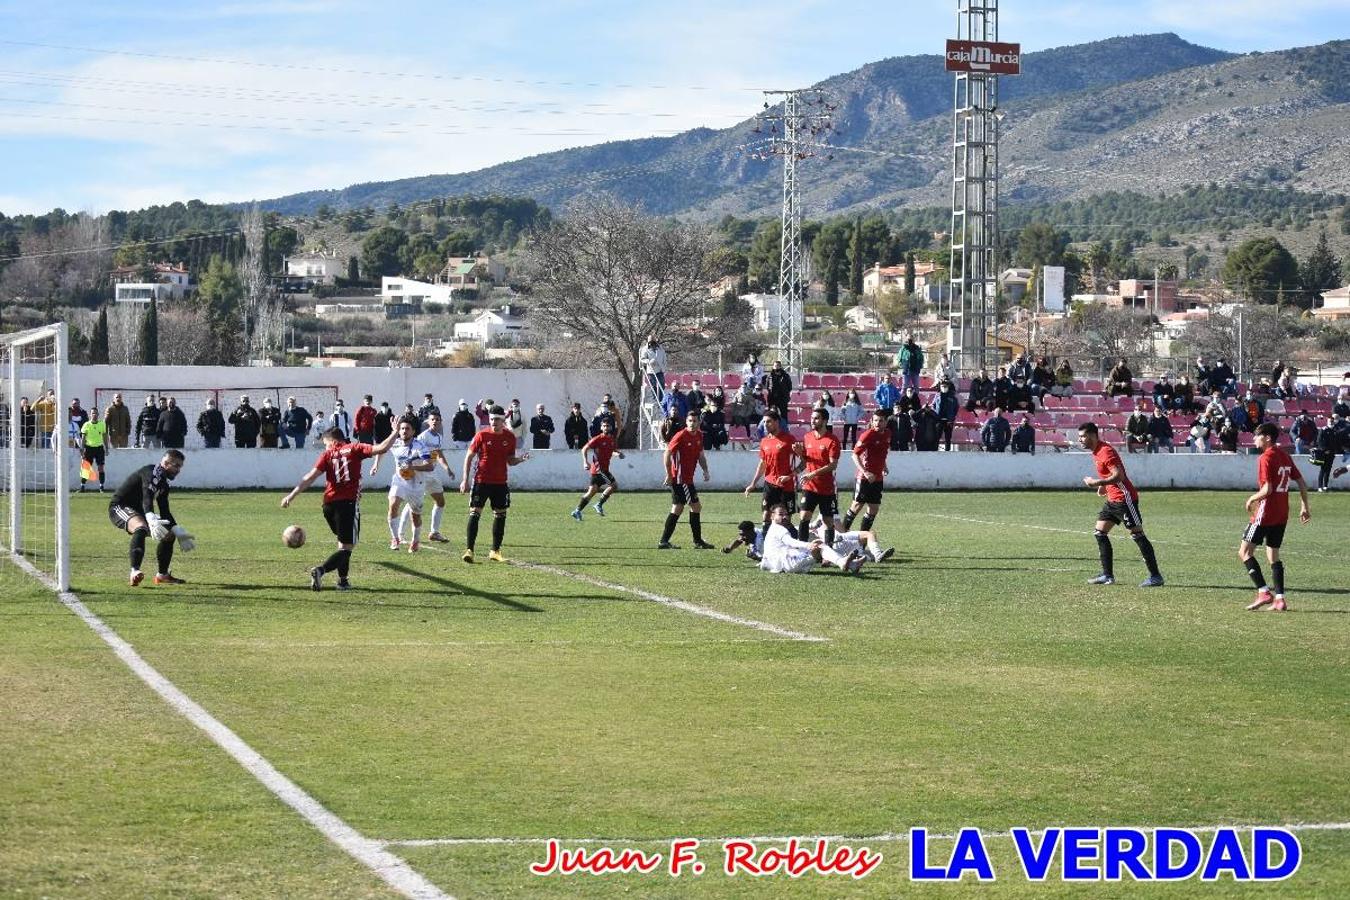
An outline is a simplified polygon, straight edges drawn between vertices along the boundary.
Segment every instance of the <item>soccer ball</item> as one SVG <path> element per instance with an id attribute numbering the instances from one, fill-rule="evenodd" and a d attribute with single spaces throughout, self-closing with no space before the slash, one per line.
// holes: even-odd
<path id="1" fill-rule="evenodd" d="M 283 532 L 282 536 L 284 544 L 291 549 L 297 549 L 303 546 L 306 537 L 304 529 L 297 525 L 289 525 Z"/>

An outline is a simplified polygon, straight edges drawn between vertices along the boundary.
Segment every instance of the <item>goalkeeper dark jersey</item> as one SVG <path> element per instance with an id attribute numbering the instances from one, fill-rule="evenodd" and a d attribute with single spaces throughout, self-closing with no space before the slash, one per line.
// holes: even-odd
<path id="1" fill-rule="evenodd" d="M 159 517 L 172 523 L 174 521 L 169 509 L 168 495 L 170 486 L 170 480 L 160 464 L 142 466 L 127 477 L 115 492 L 112 502 L 143 515 L 151 510 L 152 504 L 157 505 Z"/>

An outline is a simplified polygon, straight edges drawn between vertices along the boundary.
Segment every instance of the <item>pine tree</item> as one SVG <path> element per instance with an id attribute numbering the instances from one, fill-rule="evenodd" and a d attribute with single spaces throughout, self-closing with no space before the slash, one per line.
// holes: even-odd
<path id="1" fill-rule="evenodd" d="M 1305 299 L 1310 300 L 1323 292 L 1340 286 L 1342 270 L 1342 263 L 1330 249 L 1327 238 L 1327 233 L 1324 228 L 1320 234 L 1318 242 L 1314 249 L 1298 268 L 1299 275 L 1306 294 Z"/>
<path id="2" fill-rule="evenodd" d="M 905 261 L 904 282 L 905 293 L 911 296 L 914 294 L 916 285 L 916 271 L 915 267 L 914 254 L 911 252 L 906 255 Z"/>
<path id="3" fill-rule="evenodd" d="M 860 217 L 855 220 L 849 251 L 850 264 L 849 290 L 855 297 L 863 295 L 863 272 L 862 221 Z"/>
<path id="4" fill-rule="evenodd" d="M 825 270 L 825 300 L 828 306 L 834 307 L 838 305 L 839 299 L 840 264 L 837 255 L 831 250 Z"/>
<path id="5" fill-rule="evenodd" d="M 95 364 L 107 364 L 109 360 L 109 331 L 107 306 L 105 304 L 101 309 L 92 335 L 90 351 L 90 363 Z"/>
<path id="6" fill-rule="evenodd" d="M 140 341 L 142 352 L 142 365 L 158 365 L 158 337 L 157 302 L 152 299 L 148 306 L 147 312 L 142 320 L 140 332 Z"/>

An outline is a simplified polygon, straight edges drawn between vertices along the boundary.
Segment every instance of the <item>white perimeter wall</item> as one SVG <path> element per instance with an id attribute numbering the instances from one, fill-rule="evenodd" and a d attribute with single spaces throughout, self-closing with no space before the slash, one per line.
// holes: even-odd
<path id="1" fill-rule="evenodd" d="M 907 490 L 972 490 L 1083 489 L 1082 477 L 1094 473 L 1090 456 L 1084 452 L 994 456 L 975 452 L 891 454 L 887 488 Z M 320 451 L 311 446 L 303 450 L 224 449 L 189 451 L 187 464 L 175 485 L 186 488 L 265 488 L 281 490 L 293 486 L 314 462 Z M 1255 490 L 1256 457 L 1215 454 L 1135 454 L 1124 457 L 1131 478 L 1140 489 L 1206 489 Z M 510 470 L 512 488 L 523 490 L 580 490 L 588 483 L 576 451 L 533 451 L 532 459 Z M 628 451 L 625 459 L 612 459 L 612 470 L 624 490 L 662 490 L 662 471 L 659 451 Z M 709 490 L 741 490 L 753 474 L 759 457 L 753 452 L 725 451 L 708 454 L 711 476 Z M 162 451 L 128 449 L 108 453 L 108 478 L 114 484 L 137 467 L 157 461 Z M 847 492 L 855 476 L 851 453 L 841 463 L 840 487 Z M 392 467 L 386 462 L 376 479 L 365 481 L 368 486 L 386 488 Z M 1303 456 L 1297 459 L 1308 483 L 1316 484 L 1316 469 Z M 449 461 L 458 478 L 462 473 L 462 453 L 452 451 Z M 1332 482 L 1342 490 L 1350 486 L 1350 477 Z M 322 479 L 310 490 L 321 489 Z"/>

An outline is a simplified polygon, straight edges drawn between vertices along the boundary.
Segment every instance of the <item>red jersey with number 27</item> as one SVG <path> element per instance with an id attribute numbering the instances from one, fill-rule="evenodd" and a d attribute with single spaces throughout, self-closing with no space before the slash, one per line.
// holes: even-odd
<path id="1" fill-rule="evenodd" d="M 478 431 L 468 448 L 478 456 L 474 482 L 481 484 L 507 484 L 509 459 L 515 455 L 516 439 L 513 432 L 506 430 L 499 433 L 489 428 Z"/>
<path id="2" fill-rule="evenodd" d="M 704 452 L 702 431 L 685 429 L 673 435 L 668 444 L 670 452 L 670 474 L 675 484 L 692 484 L 699 457 Z"/>
<path id="3" fill-rule="evenodd" d="M 1112 469 L 1118 469 L 1124 477 L 1120 483 L 1105 485 L 1107 499 L 1114 503 L 1125 503 L 1127 494 L 1131 501 L 1138 501 L 1138 491 L 1125 473 L 1123 462 L 1114 448 L 1104 443 L 1099 443 L 1097 449 L 1092 453 L 1098 477 L 1104 479 L 1109 477 Z"/>
<path id="4" fill-rule="evenodd" d="M 1270 493 L 1258 505 L 1251 517 L 1251 523 L 1266 526 L 1287 524 L 1289 516 L 1289 483 L 1295 468 L 1294 462 L 1286 451 L 1273 445 L 1262 453 L 1258 462 L 1258 485 L 1261 489 L 1270 484 Z"/>
<path id="5" fill-rule="evenodd" d="M 312 468 L 324 472 L 326 483 L 323 498 L 324 503 L 336 501 L 353 501 L 359 498 L 362 471 L 361 462 L 374 456 L 374 448 L 369 444 L 355 442 L 338 444 L 325 449 Z"/>

